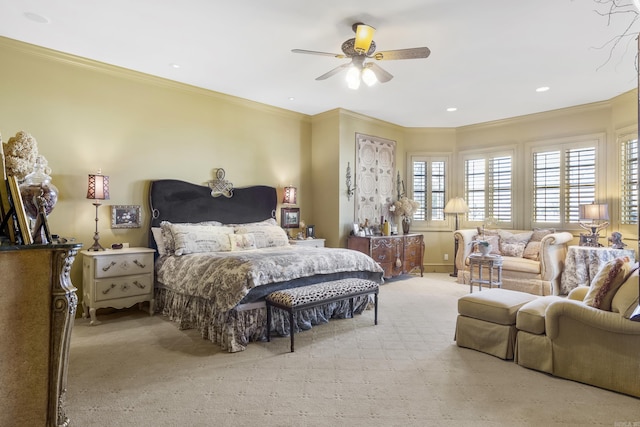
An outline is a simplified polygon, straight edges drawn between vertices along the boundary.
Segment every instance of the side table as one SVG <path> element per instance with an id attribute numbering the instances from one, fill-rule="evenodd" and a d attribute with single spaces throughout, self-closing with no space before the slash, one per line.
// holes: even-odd
<path id="1" fill-rule="evenodd" d="M 600 247 L 578 246 L 573 245 L 568 247 L 565 262 L 565 266 L 561 278 L 561 287 L 559 294 L 564 295 L 568 294 L 571 290 L 579 286 L 589 286 L 591 281 L 602 267 L 609 261 L 618 257 L 624 256 L 628 256 L 633 263 L 635 260 L 635 251 L 632 249 L 615 249 L 608 247 Z"/>
<path id="2" fill-rule="evenodd" d="M 501 288 L 502 286 L 502 256 L 498 255 L 484 255 L 477 253 L 469 255 L 470 273 L 470 292 L 472 293 L 474 284 L 478 285 L 480 292 L 482 289 L 482 285 L 484 284 L 488 285 L 490 289 L 494 286 Z M 484 280 L 483 276 L 483 271 L 484 269 L 488 270 L 489 278 Z M 478 273 L 478 278 L 474 278 L 474 269 L 477 269 Z M 496 276 L 494 279 L 494 270 L 496 272 Z"/>

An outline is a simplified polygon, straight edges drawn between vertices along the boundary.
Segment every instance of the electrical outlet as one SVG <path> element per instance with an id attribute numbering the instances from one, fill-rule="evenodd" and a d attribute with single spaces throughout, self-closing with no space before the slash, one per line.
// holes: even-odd
<path id="1" fill-rule="evenodd" d="M 446 252 L 444 255 L 444 261 L 448 261 L 449 260 L 449 256 Z"/>

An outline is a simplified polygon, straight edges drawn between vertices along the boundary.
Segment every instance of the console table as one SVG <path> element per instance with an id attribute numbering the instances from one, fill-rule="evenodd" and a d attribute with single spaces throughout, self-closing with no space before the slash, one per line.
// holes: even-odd
<path id="1" fill-rule="evenodd" d="M 0 286 L 3 292 L 0 301 L 0 322 L 3 326 L 0 331 L 0 381 L 2 388 L 0 395 L 0 426 L 68 426 L 70 421 L 66 416 L 64 406 L 67 383 L 67 369 L 70 338 L 77 305 L 76 289 L 71 282 L 69 274 L 80 244 L 0 246 Z"/>
<path id="2" fill-rule="evenodd" d="M 564 269 L 562 274 L 560 294 L 565 295 L 578 286 L 589 286 L 592 280 L 603 266 L 609 261 L 618 257 L 625 256 L 629 256 L 632 262 L 635 260 L 635 251 L 632 249 L 615 249 L 608 247 L 569 246 L 567 252 Z"/>
<path id="3" fill-rule="evenodd" d="M 424 269 L 423 263 L 424 251 L 424 243 L 422 234 L 406 234 L 408 235 L 386 236 L 349 236 L 347 245 L 348 249 L 356 250 L 366 254 L 373 258 L 384 270 L 384 277 L 388 278 L 411 272 L 415 269 L 419 269 L 422 277 Z"/>

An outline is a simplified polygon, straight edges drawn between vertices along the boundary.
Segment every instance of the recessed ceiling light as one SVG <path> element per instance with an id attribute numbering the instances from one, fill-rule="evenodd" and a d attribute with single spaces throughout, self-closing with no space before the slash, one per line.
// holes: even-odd
<path id="1" fill-rule="evenodd" d="M 41 23 L 51 23 L 50 19 L 44 16 L 31 12 L 25 12 L 24 15 L 26 18 L 34 22 Z"/>
<path id="2" fill-rule="evenodd" d="M 450 107 L 445 110 L 449 112 L 453 112 L 457 111 L 457 108 L 456 107 Z"/>
<path id="3" fill-rule="evenodd" d="M 549 90 L 550 88 L 546 86 L 541 86 L 543 87 L 538 87 L 536 90 L 536 92 L 545 92 Z"/>
<path id="4" fill-rule="evenodd" d="M 170 67 L 177 69 L 180 68 L 180 65 L 175 63 L 171 63 L 170 65 L 169 63 Z"/>

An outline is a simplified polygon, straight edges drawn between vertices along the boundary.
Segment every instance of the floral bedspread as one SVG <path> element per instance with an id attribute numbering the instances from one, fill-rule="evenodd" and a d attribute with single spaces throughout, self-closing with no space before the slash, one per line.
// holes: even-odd
<path id="1" fill-rule="evenodd" d="M 194 296 L 211 301 L 217 310 L 226 311 L 236 306 L 251 289 L 262 285 L 288 281 L 303 277 L 344 272 L 359 272 L 364 271 L 382 273 L 382 268 L 370 257 L 357 251 L 337 248 L 317 248 L 297 246 L 282 247 L 232 252 L 216 252 L 160 257 L 156 262 L 156 279 L 160 286 L 181 294 Z"/>

